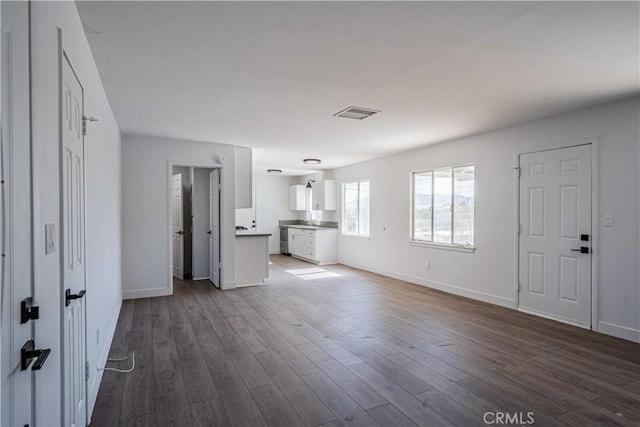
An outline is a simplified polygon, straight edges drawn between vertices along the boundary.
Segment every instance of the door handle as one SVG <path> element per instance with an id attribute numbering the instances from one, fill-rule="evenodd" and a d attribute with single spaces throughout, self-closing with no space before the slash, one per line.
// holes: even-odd
<path id="1" fill-rule="evenodd" d="M 571 249 L 571 251 L 578 252 L 585 254 L 588 254 L 589 252 L 589 248 L 587 247 L 582 247 L 578 249 Z"/>
<path id="2" fill-rule="evenodd" d="M 27 369 L 31 363 L 34 358 L 37 358 L 31 370 L 40 370 L 48 357 L 51 351 L 50 349 L 35 349 L 35 345 L 34 340 L 31 339 L 26 342 L 21 349 L 21 370 L 23 371 Z"/>
<path id="3" fill-rule="evenodd" d="M 71 294 L 71 290 L 67 289 L 65 292 L 65 306 L 68 306 L 71 302 L 73 300 L 83 298 L 86 293 L 86 289 L 81 291 L 77 294 Z"/>

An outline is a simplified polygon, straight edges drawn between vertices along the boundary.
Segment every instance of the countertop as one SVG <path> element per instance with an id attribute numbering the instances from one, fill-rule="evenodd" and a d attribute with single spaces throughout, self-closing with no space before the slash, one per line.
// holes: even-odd
<path id="1" fill-rule="evenodd" d="M 250 230 L 237 230 L 236 233 L 236 237 L 243 237 L 247 236 L 251 237 L 264 236 L 272 236 L 272 234 L 270 233 L 261 233 Z"/>
<path id="2" fill-rule="evenodd" d="M 337 229 L 337 227 L 316 226 L 306 225 L 281 225 L 281 227 L 295 228 L 313 230 L 326 230 Z"/>

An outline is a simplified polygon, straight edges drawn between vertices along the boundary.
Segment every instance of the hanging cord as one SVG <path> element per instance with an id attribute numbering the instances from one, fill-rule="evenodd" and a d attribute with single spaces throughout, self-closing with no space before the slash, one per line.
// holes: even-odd
<path id="1" fill-rule="evenodd" d="M 123 373 L 128 373 L 132 372 L 135 368 L 135 352 L 132 352 L 132 364 L 131 368 L 125 370 L 121 369 L 106 367 L 102 368 L 98 368 L 98 370 L 107 371 L 113 371 Z M 107 362 L 120 361 L 126 360 L 130 357 L 128 356 L 121 358 L 115 358 L 107 359 Z"/>

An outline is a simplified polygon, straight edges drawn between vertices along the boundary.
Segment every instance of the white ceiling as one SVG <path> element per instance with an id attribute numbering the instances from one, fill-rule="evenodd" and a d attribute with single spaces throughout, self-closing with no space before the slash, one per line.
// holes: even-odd
<path id="1" fill-rule="evenodd" d="M 346 2 L 78 2 L 78 8 L 112 107 L 123 133 L 147 134 L 253 147 L 254 165 L 295 171 L 306 169 L 301 160 L 307 157 L 322 158 L 322 169 L 337 167 L 429 144 L 495 129 L 639 93 L 639 3 L 583 2 Z M 369 119 L 358 121 L 331 116 L 349 105 L 383 110 Z"/>

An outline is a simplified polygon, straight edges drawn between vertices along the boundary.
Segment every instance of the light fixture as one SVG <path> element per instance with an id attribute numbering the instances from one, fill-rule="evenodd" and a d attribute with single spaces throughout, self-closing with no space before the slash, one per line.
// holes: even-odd
<path id="1" fill-rule="evenodd" d="M 380 112 L 380 110 L 376 110 L 368 108 L 350 106 L 334 114 L 334 117 L 339 117 L 353 119 L 358 120 L 362 120 Z"/>
<path id="2" fill-rule="evenodd" d="M 303 160 L 303 163 L 308 164 L 320 164 L 321 162 L 321 160 L 319 159 L 311 158 L 307 158 Z"/>
<path id="3" fill-rule="evenodd" d="M 282 173 L 282 170 L 280 169 L 268 169 L 267 172 L 271 174 L 278 174 Z"/>

